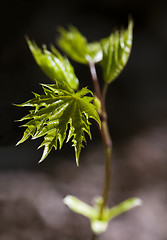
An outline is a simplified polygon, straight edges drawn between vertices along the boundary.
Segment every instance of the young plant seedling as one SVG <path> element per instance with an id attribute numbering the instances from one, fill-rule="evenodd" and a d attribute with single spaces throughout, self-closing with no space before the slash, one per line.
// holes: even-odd
<path id="1" fill-rule="evenodd" d="M 79 89 L 79 81 L 74 72 L 73 67 L 67 58 L 61 55 L 55 47 L 51 46 L 49 51 L 45 46 L 41 49 L 33 42 L 26 38 L 28 45 L 36 62 L 44 72 L 53 82 L 53 84 L 42 84 L 44 95 L 34 94 L 34 98 L 24 103 L 16 106 L 22 107 L 26 106 L 34 108 L 24 117 L 19 121 L 28 120 L 23 126 L 27 128 L 18 144 L 22 143 L 30 137 L 34 139 L 41 137 L 45 138 L 39 147 L 44 147 L 43 153 L 40 162 L 46 158 L 52 149 L 61 148 L 65 141 L 71 140 L 75 151 L 76 164 L 79 166 L 79 159 L 81 150 L 86 139 L 85 133 L 91 138 L 90 123 L 90 118 L 97 122 L 104 146 L 105 154 L 105 175 L 103 192 L 101 197 L 95 197 L 93 207 L 87 204 L 73 196 L 69 196 L 65 197 L 64 202 L 71 210 L 84 216 L 89 218 L 93 235 L 92 239 L 106 230 L 110 220 L 123 213 L 141 204 L 141 200 L 137 198 L 131 198 L 112 208 L 108 208 L 108 197 L 110 185 L 110 179 L 112 152 L 112 143 L 109 132 L 107 122 L 107 115 L 105 106 L 107 89 L 111 82 L 113 82 L 123 70 L 128 60 L 131 51 L 133 30 L 133 23 L 130 19 L 126 30 L 112 32 L 110 36 L 97 42 L 88 43 L 86 39 L 76 28 L 71 26 L 67 31 L 63 28 L 59 28 L 60 36 L 57 43 L 63 52 L 72 59 L 78 62 L 89 66 L 94 88 L 94 93 L 86 87 Z M 103 72 L 103 87 L 101 90 L 96 71 L 95 64 L 99 64 Z"/>

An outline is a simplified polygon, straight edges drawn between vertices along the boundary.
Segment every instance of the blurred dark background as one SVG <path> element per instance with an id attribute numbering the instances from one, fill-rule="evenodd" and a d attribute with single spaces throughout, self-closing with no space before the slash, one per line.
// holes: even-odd
<path id="1" fill-rule="evenodd" d="M 68 143 L 59 151 L 53 151 L 43 163 L 37 165 L 42 153 L 42 149 L 36 150 L 42 140 L 28 141 L 16 147 L 15 146 L 22 136 L 24 129 L 19 127 L 20 123 L 15 121 L 28 113 L 28 109 L 15 107 L 12 103 L 22 103 L 33 97 L 32 92 L 43 93 L 39 83 L 50 83 L 50 81 L 37 66 L 29 50 L 25 40 L 26 35 L 35 40 L 40 46 L 45 43 L 49 46 L 58 37 L 57 26 L 68 27 L 69 23 L 75 25 L 91 42 L 108 36 L 115 28 L 127 27 L 128 17 L 132 17 L 134 21 L 134 34 L 132 51 L 127 65 L 117 80 L 112 83 L 109 89 L 107 97 L 108 122 L 113 141 L 113 166 L 110 204 L 112 205 L 132 196 L 140 197 L 144 202 L 143 207 L 120 217 L 113 221 L 108 230 L 101 239 L 106 240 L 130 240 L 133 235 L 135 240 L 167 240 L 167 231 L 166 227 L 167 177 L 166 171 L 167 167 L 167 81 L 166 77 L 167 63 L 167 1 L 135 0 L 102 0 L 62 0 L 48 1 L 1 0 L 0 7 L 0 126 L 0 240 L 51 240 L 55 239 L 72 240 L 90 239 L 90 230 L 88 221 L 72 213 L 63 205 L 62 198 L 68 194 L 73 194 L 88 202 L 96 195 L 101 193 L 104 169 L 102 144 L 95 124 L 92 125 L 92 134 L 93 138 L 81 152 L 80 168 L 76 168 L 73 150 Z M 92 86 L 88 67 L 73 62 L 81 86 Z M 101 81 L 101 71 L 98 66 L 97 70 Z"/>
<path id="2" fill-rule="evenodd" d="M 26 35 L 35 40 L 40 46 L 44 43 L 48 45 L 55 42 L 56 37 L 58 37 L 57 28 L 59 25 L 66 27 L 71 23 L 75 26 L 87 37 L 90 42 L 107 36 L 116 28 L 127 27 L 129 14 L 134 20 L 134 36 L 132 52 L 126 68 L 119 77 L 110 87 L 108 94 L 108 103 L 107 107 L 109 114 L 109 124 L 113 140 L 116 144 L 126 140 L 130 136 L 131 136 L 144 127 L 165 122 L 167 117 L 167 96 L 166 92 L 167 86 L 166 76 L 167 30 L 167 14 L 166 1 L 161 0 L 157 1 L 137 1 L 105 0 L 101 1 L 87 0 L 75 1 L 77 0 L 45 1 L 22 1 L 2 0 L 0 4 L 0 27 L 1 25 L 0 64 L 1 96 L 0 109 L 1 113 L 0 124 L 0 168 L 14 168 L 35 167 L 42 150 L 36 151 L 37 141 L 28 142 L 16 148 L 15 145 L 21 137 L 23 132 L 23 128 L 18 128 L 19 124 L 14 121 L 20 118 L 29 111 L 26 109 L 21 109 L 11 105 L 14 103 L 21 103 L 33 97 L 32 92 L 42 92 L 39 83 L 50 83 L 49 79 L 43 74 L 36 64 L 29 50 L 25 41 Z M 90 76 L 88 67 L 72 62 L 75 67 L 75 71 L 80 81 L 81 86 L 85 86 L 90 85 Z M 97 140 L 99 136 L 93 127 L 93 137 Z"/>

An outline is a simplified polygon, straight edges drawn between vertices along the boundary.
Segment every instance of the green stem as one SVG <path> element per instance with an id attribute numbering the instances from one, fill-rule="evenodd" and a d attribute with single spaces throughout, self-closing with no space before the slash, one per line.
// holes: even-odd
<path id="1" fill-rule="evenodd" d="M 100 214 L 99 218 L 101 219 L 103 215 L 103 212 L 105 208 L 107 205 L 109 193 L 110 184 L 111 172 L 112 154 L 112 141 L 109 132 L 107 121 L 107 115 L 105 105 L 106 95 L 108 87 L 108 84 L 105 84 L 103 89 L 102 96 L 101 104 L 102 118 L 102 125 L 100 131 L 103 140 L 105 151 L 105 176 L 103 190 L 102 196 L 103 198 L 103 202 L 100 210 Z"/>
<path id="2" fill-rule="evenodd" d="M 101 125 L 100 131 L 104 145 L 105 151 L 105 160 L 106 158 L 105 165 L 105 176 L 103 190 L 102 194 L 103 200 L 99 215 L 99 219 L 101 219 L 103 215 L 103 212 L 105 208 L 107 205 L 109 193 L 110 183 L 111 174 L 111 170 L 112 150 L 112 141 L 109 132 L 107 121 L 107 115 L 105 105 L 106 95 L 108 87 L 108 84 L 105 84 L 103 90 L 102 95 L 101 92 L 99 84 L 94 63 L 90 63 L 89 66 L 90 66 L 90 70 L 94 86 L 94 90 L 96 95 L 99 99 L 101 103 L 101 111 L 100 116 L 102 124 Z"/>
<path id="3" fill-rule="evenodd" d="M 103 190 L 102 196 L 103 198 L 102 206 L 101 206 L 99 218 L 101 219 L 103 215 L 103 212 L 105 208 L 107 205 L 109 193 L 110 184 L 111 170 L 112 151 L 112 145 L 108 130 L 107 121 L 103 121 L 102 124 L 101 130 L 100 131 L 103 139 L 105 151 L 105 176 Z"/>

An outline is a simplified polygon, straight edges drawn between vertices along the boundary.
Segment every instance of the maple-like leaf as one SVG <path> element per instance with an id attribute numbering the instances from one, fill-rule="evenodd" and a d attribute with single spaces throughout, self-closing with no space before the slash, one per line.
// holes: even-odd
<path id="1" fill-rule="evenodd" d="M 89 118 L 93 118 L 100 126 L 100 121 L 99 116 L 92 102 L 93 101 L 92 92 L 86 88 L 82 89 L 75 93 L 74 90 L 67 87 L 55 84 L 50 85 L 49 84 L 43 85 L 44 95 L 35 94 L 35 98 L 16 106 L 29 106 L 34 108 L 29 114 L 21 119 L 21 121 L 26 120 L 30 120 L 22 126 L 27 127 L 24 133 L 23 138 L 17 143 L 19 144 L 27 140 L 30 136 L 33 139 L 44 136 L 44 140 L 40 146 L 40 147 L 44 146 L 43 154 L 40 161 L 43 161 L 48 155 L 52 148 L 61 148 L 65 140 L 68 141 L 72 139 L 73 146 L 75 149 L 76 163 L 79 164 L 79 158 L 81 150 L 85 141 L 86 143 L 85 132 L 91 138 Z"/>

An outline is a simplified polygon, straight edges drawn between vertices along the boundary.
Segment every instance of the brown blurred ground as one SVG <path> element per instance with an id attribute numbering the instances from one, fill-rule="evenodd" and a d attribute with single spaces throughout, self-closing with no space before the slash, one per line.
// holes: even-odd
<path id="1" fill-rule="evenodd" d="M 69 194 L 75 195 L 90 204 L 93 197 L 101 193 L 103 173 L 104 168 L 103 163 L 103 148 L 100 142 L 96 145 L 92 143 L 86 153 L 82 155 L 79 169 L 75 166 L 74 159 L 61 159 L 45 173 L 29 171 L 19 171 L 3 173 L 0 174 L 0 240 L 13 240 L 17 239 L 26 240 L 30 240 L 81 239 L 90 239 L 90 232 L 89 221 L 83 217 L 71 212 L 63 203 L 62 198 Z M 167 176 L 166 172 L 167 166 L 167 150 L 166 146 L 167 138 L 167 125 L 163 124 L 160 126 L 155 126 L 140 132 L 120 145 L 114 148 L 112 181 L 110 199 L 110 206 L 118 203 L 130 197 L 140 197 L 143 201 L 143 205 L 115 219 L 110 223 L 106 233 L 100 236 L 99 239 L 107 240 L 111 239 L 116 240 L 128 240 L 132 239 L 139 240 L 165 240 L 167 236 L 167 230 L 166 226 L 167 218 Z"/>

